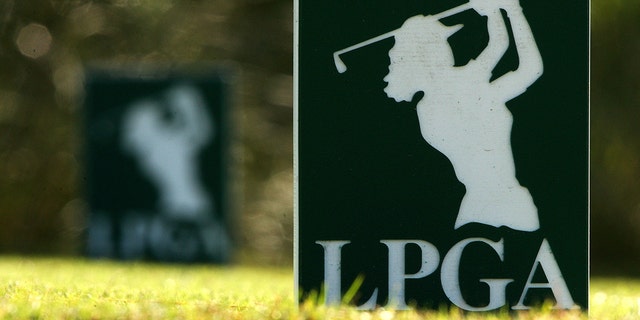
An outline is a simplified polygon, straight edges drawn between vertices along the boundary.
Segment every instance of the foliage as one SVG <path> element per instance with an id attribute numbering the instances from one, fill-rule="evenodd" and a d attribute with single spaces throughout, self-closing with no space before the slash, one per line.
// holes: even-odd
<path id="1" fill-rule="evenodd" d="M 235 103 L 232 113 L 234 136 L 232 151 L 236 217 L 234 222 L 243 226 L 235 232 L 239 244 L 257 261 L 280 263 L 290 260 L 292 224 L 292 61 L 292 2 L 285 0 L 214 0 L 210 1 L 146 0 L 1 0 L 0 5 L 0 222 L 0 252 L 78 254 L 82 252 L 83 235 L 88 208 L 83 193 L 86 186 L 82 98 L 84 94 L 83 84 L 86 68 L 96 64 L 117 68 L 123 65 L 142 64 L 166 68 L 201 62 L 209 63 L 230 62 L 238 75 L 233 99 Z"/>
<path id="2" fill-rule="evenodd" d="M 636 57 L 640 49 L 640 2 L 636 0 L 622 1 L 594 0 L 592 19 L 591 140 L 591 211 L 593 272 L 618 273 L 622 271 L 638 275 L 637 265 L 640 260 L 640 180 L 636 177 L 640 176 L 640 127 L 637 122 L 640 117 L 640 62 Z"/>
<path id="3" fill-rule="evenodd" d="M 160 318 L 201 319 L 357 319 L 365 320 L 416 319 L 509 319 L 513 317 L 520 319 L 586 319 L 586 314 L 579 311 L 564 311 L 552 310 L 549 304 L 533 311 L 513 314 L 507 312 L 468 314 L 454 308 L 435 311 L 400 311 L 380 309 L 372 312 L 363 312 L 350 307 L 327 308 L 311 300 L 302 303 L 297 308 L 293 298 L 293 281 L 290 269 L 241 266 L 230 267 L 198 265 L 194 266 L 149 264 L 132 262 L 126 263 L 64 259 L 4 257 L 0 259 L 0 317 L 6 319 L 64 319 L 68 318 L 89 319 L 156 319 Z M 599 279 L 593 282 L 590 315 L 592 319 L 634 319 L 640 316 L 640 281 L 621 279 Z"/>

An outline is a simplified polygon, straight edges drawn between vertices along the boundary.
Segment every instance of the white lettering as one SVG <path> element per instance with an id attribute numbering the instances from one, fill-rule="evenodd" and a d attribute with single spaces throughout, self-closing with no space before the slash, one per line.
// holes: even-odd
<path id="1" fill-rule="evenodd" d="M 518 304 L 512 307 L 513 310 L 525 310 L 531 308 L 523 304 L 529 289 L 551 289 L 556 301 L 555 309 L 579 309 L 580 307 L 575 304 L 549 245 L 548 241 L 545 238 L 542 243 L 529 275 Z M 538 265 L 542 268 L 547 278 L 548 283 L 533 283 L 533 278 Z"/>
<path id="2" fill-rule="evenodd" d="M 387 307 L 398 309 L 408 309 L 405 293 L 407 279 L 418 279 L 426 277 L 435 272 L 439 265 L 440 254 L 437 248 L 431 243 L 421 240 L 380 240 L 388 249 L 388 290 Z M 485 306 L 472 306 L 463 297 L 459 277 L 461 258 L 466 247 L 472 243 L 483 243 L 492 248 L 502 262 L 504 259 L 504 239 L 496 242 L 483 238 L 470 238 L 461 241 L 454 245 L 447 253 L 442 262 L 440 279 L 443 291 L 449 300 L 459 308 L 469 311 L 485 311 L 494 310 L 506 305 L 506 287 L 514 279 L 478 279 L 489 286 L 489 303 Z M 530 289 L 551 289 L 556 301 L 555 309 L 577 309 L 581 308 L 575 304 L 548 242 L 545 238 L 541 245 L 526 282 L 518 303 L 512 307 L 513 311 L 531 309 L 523 303 Z M 326 305 L 338 305 L 343 302 L 341 287 L 341 249 L 352 242 L 341 240 L 333 241 L 315 241 L 324 248 L 324 293 Z M 406 248 L 409 244 L 418 246 L 421 254 L 421 262 L 418 270 L 414 273 L 406 273 Z M 376 307 L 378 296 L 378 288 L 375 288 L 367 301 L 357 308 L 361 310 L 370 310 Z M 534 283 L 533 278 L 539 266 L 544 271 L 548 282 L 542 283 Z"/>
<path id="3" fill-rule="evenodd" d="M 480 242 L 488 244 L 498 255 L 502 262 L 504 259 L 504 246 L 502 238 L 499 242 L 491 242 L 490 240 L 482 238 L 472 238 L 461 241 L 452 247 L 443 260 L 441 272 L 441 281 L 444 292 L 451 302 L 462 309 L 469 311 L 485 311 L 497 309 L 505 305 L 506 301 L 506 287 L 513 279 L 480 279 L 480 282 L 486 283 L 489 287 L 489 291 L 490 297 L 488 305 L 484 307 L 475 307 L 468 304 L 464 299 L 461 292 L 459 280 L 459 270 L 460 262 L 463 251 L 468 244 L 475 242 Z"/>
<path id="4" fill-rule="evenodd" d="M 384 240 L 380 241 L 389 248 L 388 267 L 388 286 L 389 290 L 388 301 L 388 306 L 400 310 L 408 308 L 405 298 L 405 279 L 414 279 L 426 277 L 435 271 L 438 267 L 440 258 L 439 253 L 436 247 L 430 243 L 422 240 Z M 405 246 L 408 244 L 415 244 L 420 248 L 422 257 L 420 269 L 416 273 L 410 274 L 405 274 Z"/>
<path id="5" fill-rule="evenodd" d="M 325 258 L 324 261 L 324 279 L 325 301 L 325 305 L 338 305 L 342 302 L 341 285 L 341 251 L 342 247 L 350 243 L 350 241 L 316 241 L 316 243 L 321 245 L 324 249 Z M 368 301 L 358 308 L 364 310 L 369 310 L 375 308 L 376 305 L 378 289 L 376 288 Z"/>

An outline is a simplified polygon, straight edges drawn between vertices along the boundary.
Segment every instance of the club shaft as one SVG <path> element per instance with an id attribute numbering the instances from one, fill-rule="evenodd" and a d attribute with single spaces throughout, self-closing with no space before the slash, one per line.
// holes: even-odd
<path id="1" fill-rule="evenodd" d="M 397 33 L 399 29 L 396 29 L 391 31 L 369 39 L 338 51 L 334 52 L 333 56 L 336 63 L 336 67 L 343 72 L 346 70 L 346 67 L 342 61 L 339 56 L 344 53 L 352 51 L 369 45 L 376 42 L 392 37 Z M 466 10 L 471 9 L 469 3 L 465 3 L 458 6 L 444 11 L 431 16 L 430 17 L 437 20 L 459 13 Z M 342 68 L 338 68 L 338 64 L 344 67 Z"/>

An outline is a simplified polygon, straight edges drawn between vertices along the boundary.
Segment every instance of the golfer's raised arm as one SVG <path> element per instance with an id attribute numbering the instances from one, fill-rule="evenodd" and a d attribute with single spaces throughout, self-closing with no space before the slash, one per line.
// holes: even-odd
<path id="1" fill-rule="evenodd" d="M 509 46 L 509 38 L 507 28 L 499 7 L 495 5 L 490 1 L 471 1 L 472 4 L 482 3 L 482 7 L 473 7 L 479 14 L 487 16 L 487 26 L 489 38 L 489 41 L 486 47 L 475 60 L 478 65 L 482 66 L 484 70 L 490 73 L 502 58 Z"/>
<path id="2" fill-rule="evenodd" d="M 535 40 L 531 29 L 524 15 L 521 7 L 514 1 L 515 5 L 505 8 L 510 21 L 516 48 L 519 59 L 519 66 L 515 71 L 508 73 L 496 81 L 494 81 L 518 91 L 513 93 L 516 96 L 522 93 L 540 77 L 543 73 L 543 61 Z"/>

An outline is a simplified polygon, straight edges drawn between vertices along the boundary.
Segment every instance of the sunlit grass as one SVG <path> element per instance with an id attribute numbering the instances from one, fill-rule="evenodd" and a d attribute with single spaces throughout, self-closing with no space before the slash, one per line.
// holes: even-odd
<path id="1" fill-rule="evenodd" d="M 0 319 L 225 319 L 357 319 L 361 320 L 420 319 L 508 319 L 515 317 L 522 319 L 587 319 L 587 314 L 579 311 L 553 311 L 548 305 L 531 312 L 512 314 L 502 312 L 483 314 L 467 314 L 456 309 L 433 311 L 407 311 L 377 310 L 373 312 L 362 312 L 349 307 L 326 308 L 311 301 L 306 302 L 297 307 L 293 298 L 293 277 L 290 268 L 195 266 L 163 265 L 139 263 L 123 263 L 74 259 L 0 257 Z M 624 279 L 594 279 L 591 286 L 591 302 L 590 319 L 640 319 L 640 280 Z"/>
<path id="2" fill-rule="evenodd" d="M 137 319 L 185 318 L 189 319 L 210 318 L 231 319 L 262 318 L 272 312 L 285 312 L 293 309 L 292 288 L 292 277 L 289 270 L 264 268 L 195 266 L 191 267 L 134 263 L 118 263 L 102 261 L 4 258 L 0 260 L 0 318 L 13 318 L 17 319 L 40 318 L 48 319 L 55 318 L 114 318 Z"/>
<path id="3" fill-rule="evenodd" d="M 590 314 L 591 318 L 596 319 L 640 319 L 640 279 L 626 279 L 622 278 L 612 279 L 598 278 L 591 281 L 590 300 L 591 307 Z"/>

